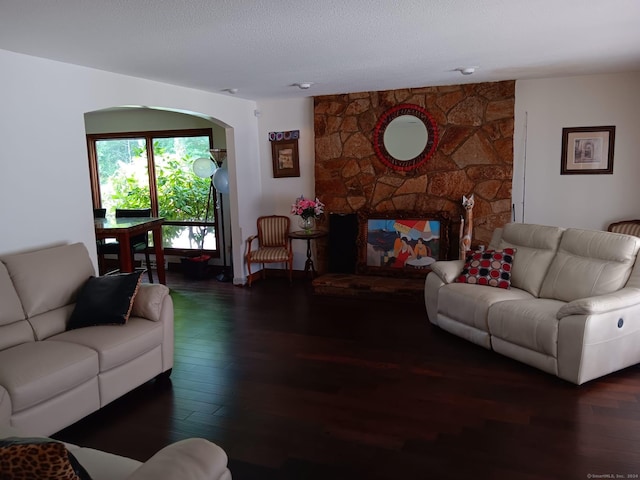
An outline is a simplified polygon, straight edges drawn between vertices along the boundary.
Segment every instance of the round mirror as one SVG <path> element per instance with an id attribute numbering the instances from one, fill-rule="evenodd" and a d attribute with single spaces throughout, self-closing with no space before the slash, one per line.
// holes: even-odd
<path id="1" fill-rule="evenodd" d="M 419 155 L 424 149 L 427 143 L 428 135 L 427 129 L 423 122 L 418 118 L 412 115 L 402 115 L 392 120 L 385 129 L 383 136 L 383 142 L 389 154 L 397 160 L 403 161 L 407 161 Z"/>
<path id="2" fill-rule="evenodd" d="M 413 170 L 430 158 L 433 154 L 437 145 L 437 126 L 429 114 L 424 108 L 410 104 L 403 104 L 392 108 L 383 114 L 376 126 L 374 133 L 374 146 L 376 153 L 382 162 L 396 170 L 404 171 Z"/>

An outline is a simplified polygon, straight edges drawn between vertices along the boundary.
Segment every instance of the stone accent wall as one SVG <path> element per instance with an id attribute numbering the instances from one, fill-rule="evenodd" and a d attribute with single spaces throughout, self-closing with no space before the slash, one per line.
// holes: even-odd
<path id="1" fill-rule="evenodd" d="M 513 162 L 513 140 L 515 81 L 420 88 L 323 96 L 314 98 L 315 132 L 315 194 L 325 203 L 327 213 L 351 213 L 366 209 L 377 212 L 409 211 L 422 212 L 448 211 L 451 217 L 452 259 L 456 256 L 462 195 L 475 194 L 473 244 L 488 244 L 494 229 L 509 222 L 511 217 L 511 193 Z M 413 171 L 401 173 L 386 166 L 376 157 L 373 146 L 373 131 L 379 117 L 389 108 L 402 103 L 416 104 L 426 109 L 438 125 L 439 141 L 434 157 Z"/>

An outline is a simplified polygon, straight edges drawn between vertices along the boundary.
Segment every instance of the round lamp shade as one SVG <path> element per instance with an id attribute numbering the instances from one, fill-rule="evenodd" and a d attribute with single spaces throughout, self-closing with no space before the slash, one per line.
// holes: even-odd
<path id="1" fill-rule="evenodd" d="M 211 159 L 207 158 L 197 158 L 194 162 L 192 167 L 193 171 L 197 176 L 201 178 L 205 178 L 209 177 L 215 173 L 216 169 L 216 165 Z"/>
<path id="2" fill-rule="evenodd" d="M 213 184 L 217 191 L 224 194 L 229 193 L 229 183 L 228 172 L 225 166 L 216 170 L 213 176 Z"/>

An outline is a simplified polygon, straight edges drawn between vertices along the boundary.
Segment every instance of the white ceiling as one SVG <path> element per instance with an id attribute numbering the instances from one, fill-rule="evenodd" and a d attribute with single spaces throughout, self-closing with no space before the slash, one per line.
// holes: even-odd
<path id="1" fill-rule="evenodd" d="M 256 100 L 477 82 L 628 71 L 640 71 L 640 0 L 61 0 L 0 0 L 0 49 L 7 50 L 213 92 L 228 94 L 224 89 L 239 89 L 235 96 Z M 455 68 L 478 66 L 475 75 L 463 76 Z M 308 91 L 291 85 L 300 82 L 314 82 Z"/>

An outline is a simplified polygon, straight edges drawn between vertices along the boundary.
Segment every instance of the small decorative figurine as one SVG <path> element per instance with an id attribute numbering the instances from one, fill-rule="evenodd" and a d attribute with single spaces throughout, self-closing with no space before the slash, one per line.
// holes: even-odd
<path id="1" fill-rule="evenodd" d="M 469 197 L 463 196 L 463 200 L 462 203 L 464 211 L 464 216 L 461 216 L 460 236 L 459 243 L 459 259 L 466 260 L 466 254 L 471 248 L 473 221 L 473 215 L 472 211 L 474 204 L 474 196 L 472 193 Z"/>

